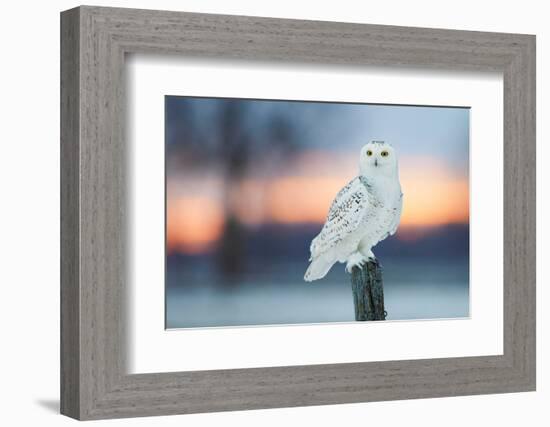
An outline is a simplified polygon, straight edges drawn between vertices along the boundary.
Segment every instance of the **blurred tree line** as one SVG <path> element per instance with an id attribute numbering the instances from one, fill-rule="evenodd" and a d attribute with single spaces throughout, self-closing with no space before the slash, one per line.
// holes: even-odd
<path id="1" fill-rule="evenodd" d="M 166 97 L 165 106 L 167 167 L 183 170 L 187 168 L 218 168 L 224 178 L 223 183 L 224 223 L 222 235 L 216 253 L 217 262 L 222 276 L 231 281 L 240 275 L 245 269 L 245 246 L 246 234 L 237 212 L 239 201 L 235 190 L 247 176 L 251 167 L 274 158 L 283 159 L 290 158 L 298 147 L 297 123 L 290 118 L 288 113 L 275 102 L 270 102 L 272 108 L 266 110 L 266 102 L 234 99 Z M 264 114 L 258 114 L 258 103 L 263 103 Z"/>

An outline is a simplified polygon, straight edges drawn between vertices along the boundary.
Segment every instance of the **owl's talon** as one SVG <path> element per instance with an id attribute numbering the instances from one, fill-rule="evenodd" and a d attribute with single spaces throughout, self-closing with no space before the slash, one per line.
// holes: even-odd
<path id="1" fill-rule="evenodd" d="M 364 265 L 367 261 L 368 259 L 363 255 L 359 252 L 355 252 L 357 253 L 352 254 L 348 259 L 345 270 L 349 273 L 351 274 L 353 270 L 354 267 L 358 267 L 361 271 L 362 270 Z"/>

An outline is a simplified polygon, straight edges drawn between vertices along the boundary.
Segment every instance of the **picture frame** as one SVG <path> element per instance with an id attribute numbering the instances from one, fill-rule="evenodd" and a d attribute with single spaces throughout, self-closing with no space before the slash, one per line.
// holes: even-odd
<path id="1" fill-rule="evenodd" d="M 529 35 L 325 22 L 83 6 L 61 13 L 61 414 L 82 420 L 238 410 L 527 391 L 536 390 L 535 297 L 535 36 Z M 433 359 L 141 374 L 128 374 L 126 348 L 127 332 L 126 315 L 127 250 L 126 203 L 127 167 L 125 140 L 125 109 L 124 59 L 127 53 L 172 54 L 197 57 L 274 60 L 349 66 L 373 65 L 454 70 L 502 71 L 504 84 L 504 254 L 503 354 L 495 356 L 457 357 Z"/>

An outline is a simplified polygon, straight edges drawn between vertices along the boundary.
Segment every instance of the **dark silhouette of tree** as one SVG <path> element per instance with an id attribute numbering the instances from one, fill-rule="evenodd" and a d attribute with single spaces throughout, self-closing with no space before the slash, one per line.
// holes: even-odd
<path id="1" fill-rule="evenodd" d="M 225 223 L 218 254 L 220 268 L 226 278 L 230 280 L 239 276 L 245 268 L 246 238 L 246 231 L 239 219 L 238 210 L 239 200 L 235 190 L 246 176 L 252 162 L 271 158 L 274 153 L 284 156 L 290 155 L 296 144 L 293 129 L 289 119 L 280 114 L 272 114 L 262 126 L 249 126 L 248 114 L 254 105 L 243 101 L 227 100 L 220 105 L 220 121 L 221 135 L 219 140 L 221 144 L 220 148 L 225 170 L 224 190 L 225 202 Z"/>
<path id="2" fill-rule="evenodd" d="M 220 145 L 219 149 L 224 168 L 224 196 L 225 220 L 223 232 L 218 252 L 219 266 L 225 277 L 231 279 L 236 277 L 245 269 L 245 242 L 244 229 L 238 218 L 237 207 L 238 200 L 234 200 L 234 188 L 239 185 L 249 166 L 251 152 L 251 136 L 244 126 L 245 117 L 242 106 L 237 102 L 228 100 L 221 104 L 220 113 Z"/>

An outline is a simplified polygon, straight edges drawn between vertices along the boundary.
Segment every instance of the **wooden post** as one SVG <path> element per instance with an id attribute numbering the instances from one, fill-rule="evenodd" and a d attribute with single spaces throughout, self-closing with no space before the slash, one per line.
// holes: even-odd
<path id="1" fill-rule="evenodd" d="M 361 270 L 357 267 L 353 267 L 351 278 L 355 312 L 355 321 L 385 320 L 387 314 L 384 307 L 384 299 L 382 273 L 382 269 L 378 261 L 368 261 Z"/>

